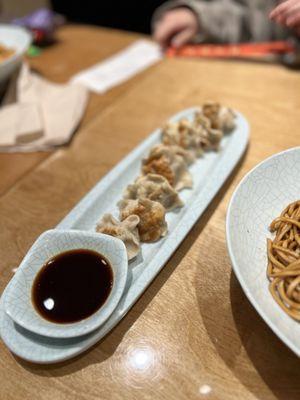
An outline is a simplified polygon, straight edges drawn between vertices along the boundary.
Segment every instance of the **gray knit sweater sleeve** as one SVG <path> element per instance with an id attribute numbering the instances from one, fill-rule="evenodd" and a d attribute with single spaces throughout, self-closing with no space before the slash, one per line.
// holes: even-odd
<path id="1" fill-rule="evenodd" d="M 159 19 L 163 13 L 171 9 L 181 7 L 187 7 L 194 11 L 199 21 L 200 31 L 197 41 L 204 41 L 224 43 L 232 43 L 250 41 L 262 41 L 283 39 L 287 37 L 287 31 L 271 22 L 268 18 L 268 13 L 276 4 L 276 0 L 179 0 L 172 0 L 166 2 L 155 11 L 153 18 L 154 25 Z"/>

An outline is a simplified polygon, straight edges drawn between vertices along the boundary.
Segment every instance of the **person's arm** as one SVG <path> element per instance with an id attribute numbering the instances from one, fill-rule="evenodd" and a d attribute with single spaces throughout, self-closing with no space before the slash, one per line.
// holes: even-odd
<path id="1" fill-rule="evenodd" d="M 154 38 L 158 30 L 160 23 L 167 14 L 172 19 L 170 13 L 174 12 L 182 7 L 191 10 L 196 17 L 198 30 L 198 41 L 206 41 L 224 43 L 233 43 L 250 40 L 248 27 L 247 29 L 249 17 L 249 7 L 235 0 L 214 0 L 210 1 L 200 0 L 173 0 L 167 2 L 157 9 L 153 17 Z M 163 41 L 165 42 L 172 37 L 177 28 L 173 26 L 177 22 L 174 16 L 173 21 L 169 21 L 169 29 L 164 34 Z"/>

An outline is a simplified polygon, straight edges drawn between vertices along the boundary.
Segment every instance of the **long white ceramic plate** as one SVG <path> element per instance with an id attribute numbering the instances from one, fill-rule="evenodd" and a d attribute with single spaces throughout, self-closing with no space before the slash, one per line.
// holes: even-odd
<path id="1" fill-rule="evenodd" d="M 18 326 L 5 314 L 0 305 L 0 333 L 5 344 L 17 355 L 27 360 L 39 363 L 52 363 L 68 359 L 77 355 L 93 345 L 109 332 L 124 316 L 159 272 L 206 208 L 225 181 L 244 152 L 247 145 L 249 132 L 248 123 L 242 115 L 237 112 L 236 129 L 222 140 L 220 152 L 208 152 L 190 168 L 194 181 L 194 189 L 180 192 L 181 197 L 185 203 L 184 208 L 167 214 L 167 219 L 169 231 L 166 237 L 155 243 L 142 245 L 142 252 L 129 266 L 129 276 L 126 289 L 120 303 L 105 324 L 90 334 L 80 338 L 72 339 L 52 339 L 34 334 Z M 70 229 L 93 230 L 100 217 L 106 212 L 112 212 L 117 214 L 117 208 L 113 206 L 121 198 L 125 187 L 139 175 L 141 160 L 153 145 L 159 142 L 161 133 L 159 129 L 153 133 L 122 161 L 91 190 L 57 227 L 59 229 Z M 191 108 L 174 116 L 171 120 L 177 120 L 184 117 L 191 119 L 198 108 Z"/>
<path id="2" fill-rule="evenodd" d="M 246 295 L 261 316 L 279 338 L 293 351 L 300 357 L 300 323 L 292 319 L 279 307 L 270 294 L 268 287 L 269 282 L 266 275 L 267 262 L 266 239 L 273 237 L 268 228 L 273 219 L 279 215 L 288 204 L 300 198 L 300 148 L 294 148 L 275 155 L 255 167 L 241 182 L 233 195 L 228 210 L 226 228 L 228 248 L 234 271 Z"/>

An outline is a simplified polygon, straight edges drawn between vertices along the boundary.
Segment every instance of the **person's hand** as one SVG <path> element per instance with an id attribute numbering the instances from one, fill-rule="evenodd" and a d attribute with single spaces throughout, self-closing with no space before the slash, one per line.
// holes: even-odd
<path id="1" fill-rule="evenodd" d="M 270 18 L 276 22 L 282 25 L 294 30 L 300 36 L 300 0 L 285 0 L 273 10 L 270 14 Z"/>
<path id="2" fill-rule="evenodd" d="M 197 33 L 199 29 L 198 19 L 195 13 L 191 10 L 187 8 L 177 8 L 164 13 L 160 20 L 156 23 L 153 34 L 154 38 L 162 47 L 167 47 L 169 44 L 177 48 L 191 41 Z"/>

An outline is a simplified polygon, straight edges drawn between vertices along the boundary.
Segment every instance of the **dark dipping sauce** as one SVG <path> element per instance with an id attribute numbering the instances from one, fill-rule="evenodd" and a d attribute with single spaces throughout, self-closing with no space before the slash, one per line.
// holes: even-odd
<path id="1" fill-rule="evenodd" d="M 50 321 L 56 323 L 73 323 L 84 319 L 90 316 L 98 310 L 106 301 L 111 291 L 113 283 L 113 271 L 108 261 L 101 254 L 91 250 L 83 249 L 76 249 L 59 254 L 48 261 L 39 272 L 33 283 L 32 290 L 32 301 L 36 309 L 41 316 Z"/>

